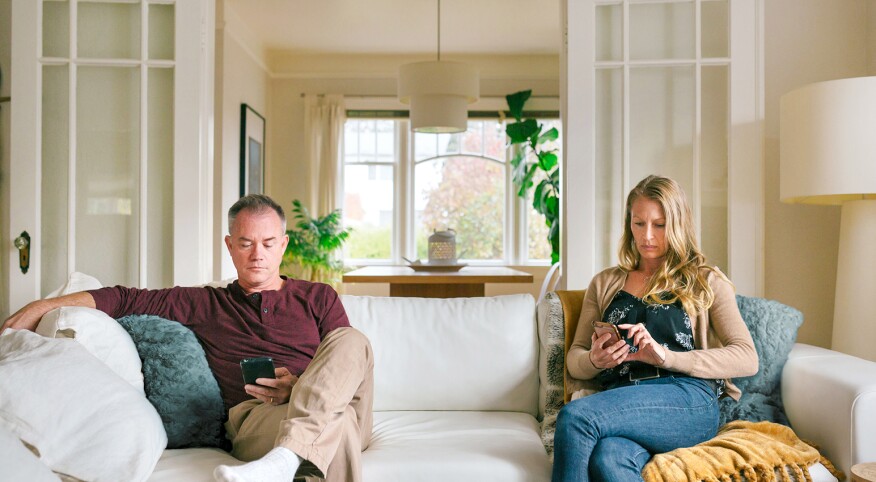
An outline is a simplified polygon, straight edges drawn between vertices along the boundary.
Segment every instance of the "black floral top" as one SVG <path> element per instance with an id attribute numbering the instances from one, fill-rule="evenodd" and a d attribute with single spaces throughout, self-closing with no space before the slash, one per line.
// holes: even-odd
<path id="1" fill-rule="evenodd" d="M 692 332 L 691 320 L 679 301 L 673 304 L 647 304 L 644 300 L 620 289 L 614 297 L 603 315 L 603 321 L 617 325 L 643 323 L 653 339 L 667 350 L 676 351 L 691 351 L 696 348 Z M 625 362 L 615 367 L 603 370 L 599 375 L 598 379 L 604 387 L 627 378 L 632 364 L 641 362 Z M 718 384 L 717 390 L 719 397 L 723 389 L 723 379 Z M 631 346 L 631 352 L 637 351 L 637 347 Z M 633 340 L 627 339 L 627 343 L 631 345 Z M 626 331 L 622 329 L 620 334 L 625 335 Z"/>

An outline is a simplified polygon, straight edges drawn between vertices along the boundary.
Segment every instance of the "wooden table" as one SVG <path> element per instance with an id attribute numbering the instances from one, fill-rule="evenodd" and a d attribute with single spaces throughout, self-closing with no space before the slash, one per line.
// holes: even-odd
<path id="1" fill-rule="evenodd" d="M 855 465 L 851 468 L 851 482 L 876 482 L 876 463 L 863 463 Z"/>
<path id="2" fill-rule="evenodd" d="M 390 283 L 390 296 L 399 297 L 447 298 L 462 297 L 483 297 L 485 292 L 485 283 L 533 283 L 533 276 L 528 273 L 504 267 L 471 267 L 467 266 L 456 272 L 418 271 L 406 266 L 369 266 L 343 274 L 343 283 Z"/>

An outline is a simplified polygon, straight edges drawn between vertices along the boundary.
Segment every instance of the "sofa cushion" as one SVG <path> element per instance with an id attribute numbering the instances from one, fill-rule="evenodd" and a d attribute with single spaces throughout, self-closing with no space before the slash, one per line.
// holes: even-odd
<path id="1" fill-rule="evenodd" d="M 375 411 L 396 410 L 487 410 L 524 412 L 535 416 L 538 411 L 538 348 L 534 300 L 531 295 L 516 295 L 476 298 L 429 299 L 421 298 L 385 298 L 346 295 L 341 297 L 351 324 L 369 337 L 374 351 Z"/>
<path id="2" fill-rule="evenodd" d="M 551 464 L 540 441 L 538 421 L 528 414 L 509 412 L 480 412 L 404 411 L 400 412 L 375 412 L 372 440 L 362 459 L 363 479 L 371 481 L 432 481 L 469 480 L 482 482 L 549 481 L 551 476 Z"/>
<path id="3" fill-rule="evenodd" d="M 141 481 L 148 477 L 166 444 L 166 436 L 157 413 L 141 393 L 122 379 L 85 350 L 83 346 L 69 339 L 51 339 L 24 330 L 7 330 L 0 338 L 0 425 L 33 448 L 41 462 L 55 471 L 83 480 L 114 480 Z"/>
<path id="4" fill-rule="evenodd" d="M 726 399 L 721 400 L 721 424 L 734 420 L 767 421 L 788 424 L 781 398 L 780 382 L 783 369 L 796 339 L 797 331 L 803 320 L 801 313 L 797 310 L 772 300 L 737 295 L 737 302 L 743 319 L 751 334 L 759 359 L 759 368 L 756 374 L 749 377 L 734 378 L 734 382 L 743 393 L 738 402 Z"/>
<path id="5" fill-rule="evenodd" d="M 131 336 L 142 361 L 146 396 L 159 413 L 168 437 L 168 448 L 199 447 L 207 446 L 228 447 L 224 434 L 224 422 L 227 416 L 219 387 L 208 365 L 204 351 L 193 332 L 179 323 L 151 315 L 129 315 L 117 321 Z"/>
<path id="6" fill-rule="evenodd" d="M 214 482 L 213 472 L 217 465 L 240 465 L 244 463 L 238 460 L 225 451 L 215 448 L 186 448 L 182 449 L 173 449 L 165 450 L 147 482 Z"/>

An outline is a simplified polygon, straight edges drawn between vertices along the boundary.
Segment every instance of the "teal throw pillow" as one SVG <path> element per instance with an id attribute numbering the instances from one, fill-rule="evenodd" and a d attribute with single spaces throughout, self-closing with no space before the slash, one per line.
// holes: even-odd
<path id="1" fill-rule="evenodd" d="M 733 420 L 768 421 L 789 425 L 781 399 L 780 383 L 782 371 L 792 347 L 796 341 L 797 331 L 803 321 L 802 312 L 772 300 L 737 295 L 736 298 L 742 317 L 752 336 L 759 359 L 759 368 L 756 374 L 749 377 L 734 378 L 734 382 L 743 393 L 738 403 L 728 398 L 722 399 L 720 403 L 722 424 Z"/>
<path id="2" fill-rule="evenodd" d="M 147 315 L 130 315 L 117 320 L 130 335 L 142 360 L 145 394 L 160 416 L 167 434 L 169 449 L 208 446 L 227 448 L 227 441 L 224 435 L 224 423 L 227 417 L 219 387 L 208 365 L 204 351 L 193 332 L 178 322 Z"/>

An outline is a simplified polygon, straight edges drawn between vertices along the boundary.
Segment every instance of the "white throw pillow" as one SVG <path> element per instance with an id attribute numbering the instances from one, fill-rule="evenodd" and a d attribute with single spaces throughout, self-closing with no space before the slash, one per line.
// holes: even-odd
<path id="1" fill-rule="evenodd" d="M 102 288 L 102 284 L 95 278 L 86 274 L 78 272 L 74 272 L 70 274 L 66 283 L 46 296 L 46 298 L 52 298 L 77 292 Z"/>
<path id="2" fill-rule="evenodd" d="M 45 313 L 35 331 L 40 335 L 51 338 L 71 338 L 83 346 L 90 353 L 142 393 L 144 393 L 144 381 L 141 361 L 135 345 L 127 332 L 120 326 L 118 322 L 103 312 L 95 309 L 82 307 L 63 307 Z"/>
<path id="3" fill-rule="evenodd" d="M 2 480 L 15 481 L 42 482 L 57 482 L 61 480 L 29 450 L 25 446 L 18 438 L 9 431 L 0 426 L 0 467 L 2 467 Z"/>
<path id="4" fill-rule="evenodd" d="M 0 338 L 0 425 L 37 451 L 41 461 L 55 472 L 90 481 L 142 481 L 148 478 L 167 443 L 166 433 L 155 409 L 142 394 L 121 379 L 93 356 L 81 345 L 71 340 L 46 338 L 25 330 L 7 330 Z"/>

